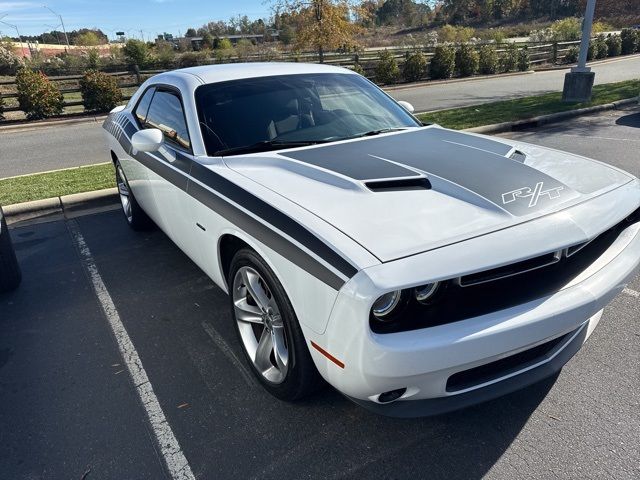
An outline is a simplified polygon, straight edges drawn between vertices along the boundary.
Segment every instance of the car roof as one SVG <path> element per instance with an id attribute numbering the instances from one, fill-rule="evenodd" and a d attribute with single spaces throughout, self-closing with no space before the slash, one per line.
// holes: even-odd
<path id="1" fill-rule="evenodd" d="M 201 82 L 206 84 L 238 79 L 282 75 L 286 75 L 320 73 L 331 73 L 354 74 L 356 73 L 345 68 L 321 64 L 286 62 L 255 62 L 253 63 L 239 63 L 199 66 L 180 69 L 164 73 L 157 76 L 154 80 L 161 80 L 160 76 L 165 80 L 170 80 L 172 76 L 196 76 Z"/>

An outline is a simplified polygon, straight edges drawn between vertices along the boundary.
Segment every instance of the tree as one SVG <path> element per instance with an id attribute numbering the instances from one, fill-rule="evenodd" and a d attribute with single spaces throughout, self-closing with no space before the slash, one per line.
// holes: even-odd
<path id="1" fill-rule="evenodd" d="M 185 34 L 185 37 L 194 37 L 198 36 L 196 30 L 193 28 L 188 28 Z"/>
<path id="2" fill-rule="evenodd" d="M 142 68 L 146 63 L 148 58 L 149 53 L 148 48 L 146 43 L 140 40 L 134 39 L 129 39 L 126 43 L 122 49 L 125 57 L 129 64 L 133 65 L 137 65 Z"/>
<path id="3" fill-rule="evenodd" d="M 91 31 L 86 31 L 76 36 L 74 42 L 76 45 L 85 46 L 95 46 L 101 43 L 99 38 L 95 32 Z"/>
<path id="4" fill-rule="evenodd" d="M 350 21 L 350 15 L 356 8 L 347 0 L 273 0 L 277 12 L 283 11 L 294 17 L 297 24 L 295 40 L 295 45 L 298 49 L 311 48 L 318 52 L 320 62 L 324 62 L 324 51 L 339 48 L 351 48 L 356 46 L 355 35 L 361 31 L 361 27 Z"/>

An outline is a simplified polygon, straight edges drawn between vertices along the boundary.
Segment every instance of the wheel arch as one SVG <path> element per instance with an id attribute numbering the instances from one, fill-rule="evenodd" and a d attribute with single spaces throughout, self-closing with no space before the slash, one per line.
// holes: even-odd
<path id="1" fill-rule="evenodd" d="M 236 253 L 243 248 L 248 248 L 257 252 L 260 256 L 264 258 L 256 249 L 244 240 L 235 234 L 231 233 L 225 233 L 218 239 L 218 258 L 221 277 L 228 293 L 230 289 L 228 284 L 231 262 Z"/>

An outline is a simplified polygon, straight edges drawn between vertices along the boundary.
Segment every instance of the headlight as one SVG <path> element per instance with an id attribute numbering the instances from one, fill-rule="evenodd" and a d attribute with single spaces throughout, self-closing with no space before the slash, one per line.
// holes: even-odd
<path id="1" fill-rule="evenodd" d="M 400 290 L 387 293 L 379 297 L 374 303 L 372 308 L 372 312 L 375 317 L 380 320 L 385 320 L 389 318 L 391 313 L 393 312 L 400 303 L 402 296 L 402 291 Z"/>
<path id="2" fill-rule="evenodd" d="M 440 282 L 435 282 L 420 286 L 415 288 L 414 293 L 417 301 L 422 304 L 427 304 L 431 301 L 438 290 L 440 286 Z"/>

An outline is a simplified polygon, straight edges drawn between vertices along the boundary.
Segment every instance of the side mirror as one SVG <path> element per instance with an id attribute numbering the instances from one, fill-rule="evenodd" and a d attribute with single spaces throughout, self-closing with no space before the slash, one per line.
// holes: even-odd
<path id="1" fill-rule="evenodd" d="M 414 109 L 413 105 L 408 102 L 404 101 L 398 101 L 398 104 L 402 106 L 404 109 L 410 113 L 414 113 Z"/>
<path id="2" fill-rule="evenodd" d="M 162 147 L 164 140 L 162 131 L 154 128 L 155 129 L 146 129 L 138 131 L 132 136 L 131 140 L 132 148 L 135 150 L 145 152 L 156 152 Z"/>

